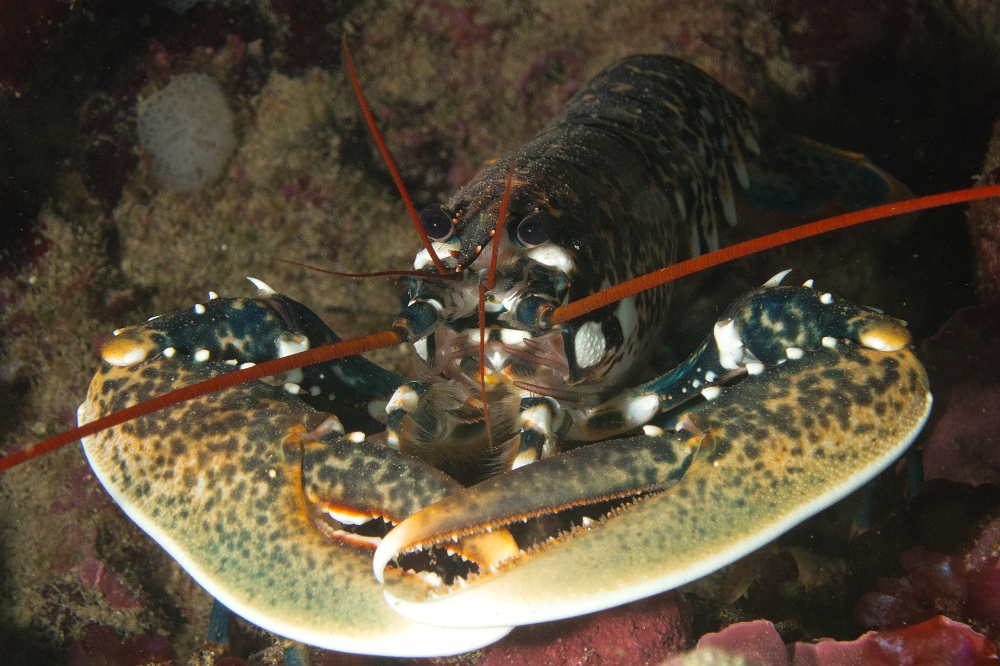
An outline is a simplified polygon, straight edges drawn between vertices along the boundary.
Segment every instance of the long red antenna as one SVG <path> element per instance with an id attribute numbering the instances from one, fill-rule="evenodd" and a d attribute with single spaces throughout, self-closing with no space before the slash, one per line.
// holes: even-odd
<path id="1" fill-rule="evenodd" d="M 921 197 L 849 213 L 792 228 L 740 243 L 691 259 L 670 266 L 611 287 L 605 290 L 553 310 L 549 318 L 549 324 L 556 325 L 575 318 L 645 290 L 693 273 L 785 244 L 870 221 L 957 203 L 1000 196 L 1000 185 L 992 185 Z"/>
<path id="2" fill-rule="evenodd" d="M 345 35 L 343 39 L 343 46 L 349 75 L 355 90 L 356 96 L 370 130 L 388 167 L 422 242 L 438 271 L 443 274 L 448 271 L 436 253 L 431 242 L 419 220 L 419 216 L 407 192 L 395 163 L 377 127 L 358 80 Z"/>
<path id="3" fill-rule="evenodd" d="M 1000 196 L 1000 185 L 990 185 L 913 199 L 846 214 L 766 236 L 722 249 L 621 284 L 581 300 L 555 309 L 550 316 L 550 324 L 555 325 L 582 315 L 653 286 L 657 286 L 676 278 L 782 244 L 877 219 L 963 202 Z M 308 365 L 390 346 L 403 341 L 403 334 L 394 328 L 351 340 L 319 347 L 222 375 L 211 380 L 179 389 L 65 432 L 16 452 L 0 458 L 0 472 L 81 438 L 187 400 L 240 384 Z"/>
<path id="4" fill-rule="evenodd" d="M 0 472 L 82 438 L 174 405 L 227 388 L 316 363 L 361 353 L 394 345 L 403 341 L 403 334 L 394 328 L 358 338 L 318 347 L 299 353 L 268 361 L 162 394 L 142 403 L 132 406 L 47 439 L 39 443 L 0 458 Z"/>

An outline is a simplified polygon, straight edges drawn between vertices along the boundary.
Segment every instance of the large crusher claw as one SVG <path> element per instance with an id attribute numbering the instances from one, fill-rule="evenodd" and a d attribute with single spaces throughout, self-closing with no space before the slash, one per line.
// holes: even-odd
<path id="1" fill-rule="evenodd" d="M 272 632 L 313 645 L 344 651 L 401 656 L 425 656 L 460 653 L 492 643 L 510 631 L 506 628 L 466 630 L 431 627 L 400 617 L 385 604 L 381 587 L 371 574 L 371 556 L 380 533 L 405 516 L 461 488 L 441 472 L 390 449 L 365 441 L 361 432 L 346 435 L 336 416 L 314 410 L 283 386 L 255 382 L 196 399 L 87 438 L 83 446 L 95 473 L 121 508 L 185 568 L 211 594 L 236 613 Z M 232 370 L 232 365 L 212 360 L 199 362 L 182 352 L 162 353 L 183 336 L 171 324 L 165 339 L 163 321 L 123 331 L 111 349 L 119 361 L 135 349 L 129 363 L 105 364 L 93 381 L 78 418 L 82 424 L 164 392 Z M 468 551 L 489 550 L 489 543 L 504 543 L 502 532 L 482 545 L 472 538 Z M 216 307 L 233 309 L 237 301 Z"/>

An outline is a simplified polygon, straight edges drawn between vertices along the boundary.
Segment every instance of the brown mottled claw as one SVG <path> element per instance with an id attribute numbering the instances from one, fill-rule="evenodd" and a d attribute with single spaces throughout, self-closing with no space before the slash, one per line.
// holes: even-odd
<path id="1" fill-rule="evenodd" d="M 362 500 L 388 499 L 367 512 L 371 515 L 405 514 L 456 490 L 458 485 L 439 472 L 372 443 L 333 439 L 329 415 L 313 410 L 281 388 L 256 381 L 159 412 L 83 440 L 93 470 L 123 510 L 181 564 L 212 596 L 246 619 L 276 633 L 313 645 L 344 651 L 403 656 L 423 656 L 460 653 L 494 642 L 510 630 L 503 628 L 475 630 L 434 628 L 416 623 L 391 612 L 371 571 L 372 545 L 327 536 L 344 526 L 333 521 L 351 512 L 337 509 L 341 490 L 353 494 L 361 486 L 367 494 L 353 495 L 355 508 Z M 162 358 L 126 369 L 105 364 L 94 380 L 79 413 L 81 424 L 169 389 L 211 377 L 227 367 L 213 362 L 200 364 Z"/>
<path id="2" fill-rule="evenodd" d="M 466 627 L 532 623 L 583 614 L 635 600 L 675 587 L 709 573 L 758 548 L 854 490 L 886 468 L 908 447 L 929 414 L 931 400 L 925 371 L 910 351 L 881 352 L 842 342 L 831 349 L 825 347 L 771 369 L 766 374 L 740 384 L 694 410 L 685 422 L 705 436 L 703 448 L 682 480 L 665 491 L 644 498 L 610 518 L 573 531 L 526 555 L 504 562 L 461 587 L 435 590 L 420 602 L 396 595 L 391 587 L 386 594 L 395 611 L 423 622 Z M 409 520 L 424 521 L 420 513 Z"/>

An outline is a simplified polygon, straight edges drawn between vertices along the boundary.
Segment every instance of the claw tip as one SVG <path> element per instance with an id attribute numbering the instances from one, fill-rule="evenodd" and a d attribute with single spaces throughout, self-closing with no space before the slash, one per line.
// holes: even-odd
<path id="1" fill-rule="evenodd" d="M 270 296 L 278 294 L 273 288 L 261 280 L 248 276 L 247 278 L 258 290 L 260 296 Z"/>
<path id="2" fill-rule="evenodd" d="M 787 269 L 778 273 L 771 278 L 762 285 L 764 287 L 770 287 L 779 286 L 783 280 L 793 269 Z"/>

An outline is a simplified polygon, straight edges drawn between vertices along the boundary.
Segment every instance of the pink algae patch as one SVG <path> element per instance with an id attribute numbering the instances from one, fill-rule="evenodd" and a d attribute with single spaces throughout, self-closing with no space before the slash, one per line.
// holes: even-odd
<path id="1" fill-rule="evenodd" d="M 822 640 L 816 643 L 799 643 L 784 645 L 773 624 L 762 620 L 731 625 L 719 633 L 704 635 L 694 652 L 742 657 L 746 663 L 756 666 L 979 666 L 998 663 L 995 647 L 988 639 L 968 626 L 940 615 L 924 622 L 897 630 L 870 632 L 853 641 Z M 666 663 L 678 666 L 686 662 L 680 657 Z M 722 658 L 713 663 L 731 663 Z"/>
<path id="2" fill-rule="evenodd" d="M 98 589 L 102 592 L 110 606 L 116 610 L 134 610 L 141 607 L 139 599 L 118 577 L 112 570 L 99 560 L 93 557 L 87 557 L 79 566 L 78 570 L 80 579 L 85 586 Z"/>
<path id="3" fill-rule="evenodd" d="M 50 505 L 50 513 L 54 515 L 62 514 L 72 510 L 94 510 L 111 504 L 111 500 L 103 488 L 97 481 L 89 465 L 83 465 L 72 472 L 66 482 L 66 486 L 69 490 L 69 496 L 57 499 Z"/>

